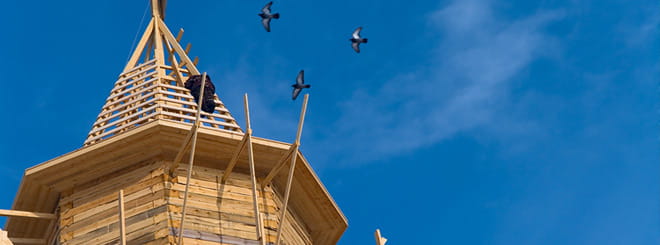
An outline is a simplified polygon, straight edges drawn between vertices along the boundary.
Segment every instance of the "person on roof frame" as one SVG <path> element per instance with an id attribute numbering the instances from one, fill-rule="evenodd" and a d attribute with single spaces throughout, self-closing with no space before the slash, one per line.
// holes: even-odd
<path id="1" fill-rule="evenodd" d="M 204 94 L 200 97 L 203 99 L 202 107 L 202 111 L 209 113 L 213 113 L 216 105 L 214 101 L 215 87 L 211 81 L 210 75 L 206 75 Z M 202 80 L 202 75 L 191 75 L 187 80 L 184 85 L 186 89 L 190 90 L 191 95 L 193 96 L 197 105 L 199 103 L 200 95 Z"/>

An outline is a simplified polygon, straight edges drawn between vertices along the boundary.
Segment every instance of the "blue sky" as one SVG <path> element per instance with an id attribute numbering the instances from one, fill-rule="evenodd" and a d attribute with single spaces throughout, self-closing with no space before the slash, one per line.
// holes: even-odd
<path id="1" fill-rule="evenodd" d="M 403 1 L 376 0 L 354 1 L 276 1 L 272 9 L 283 16 L 272 23 L 272 33 L 265 33 L 256 15 L 265 1 L 169 1 L 166 22 L 172 31 L 185 27 L 183 42 L 193 42 L 192 56 L 200 56 L 199 68 L 213 76 L 217 92 L 243 126 L 242 93 L 249 92 L 253 129 L 257 136 L 292 142 L 301 101 L 290 101 L 290 86 L 299 70 L 305 68 L 310 101 L 301 148 L 349 220 L 349 227 L 339 244 L 373 244 L 373 230 L 380 228 L 391 244 L 658 244 L 660 240 L 660 155 L 658 151 L 658 101 L 660 5 L 655 1 L 493 1 L 485 0 Z M 147 1 L 46 1 L 36 2 L 9 0 L 0 11 L 3 29 L 0 41 L 1 106 L 0 177 L 6 179 L 1 187 L 0 208 L 10 208 L 24 169 L 80 147 L 121 69 L 125 64 L 136 32 L 142 32 L 147 20 L 139 26 Z M 351 50 L 348 38 L 356 26 L 364 26 L 363 36 L 370 39 L 358 55 Z"/>

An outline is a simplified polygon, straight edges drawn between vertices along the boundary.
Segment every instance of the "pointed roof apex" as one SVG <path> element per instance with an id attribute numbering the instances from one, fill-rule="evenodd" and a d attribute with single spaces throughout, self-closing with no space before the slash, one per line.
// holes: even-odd
<path id="1" fill-rule="evenodd" d="M 167 1 L 168 0 L 151 0 L 152 12 L 152 17 L 155 17 L 160 16 L 164 21 L 165 16 L 165 12 Z"/>
<path id="2" fill-rule="evenodd" d="M 197 105 L 184 84 L 189 76 L 201 74 L 196 66 L 198 61 L 197 57 L 193 60 L 188 55 L 192 44 L 187 45 L 185 49 L 179 43 L 183 34 L 182 28 L 176 37 L 172 33 L 163 20 L 167 0 L 151 0 L 152 8 L 152 17 L 145 31 L 122 72 L 119 76 L 91 130 L 84 144 L 88 146 L 156 120 L 166 120 L 190 125 L 195 118 Z M 201 119 L 202 127 L 208 127 L 220 130 L 243 132 L 217 95 L 215 95 L 216 108 L 214 112 L 201 114 L 206 118 Z"/>

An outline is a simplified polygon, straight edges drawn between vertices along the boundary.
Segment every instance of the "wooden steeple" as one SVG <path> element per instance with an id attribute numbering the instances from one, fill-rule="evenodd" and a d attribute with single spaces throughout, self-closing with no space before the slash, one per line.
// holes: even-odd
<path id="1" fill-rule="evenodd" d="M 201 119 L 199 107 L 183 84 L 188 76 L 200 74 L 196 66 L 197 59 L 191 60 L 188 55 L 190 44 L 184 49 L 179 43 L 183 30 L 175 37 L 164 23 L 165 0 L 151 0 L 152 17 L 136 48 L 118 79 L 90 132 L 83 147 L 26 169 L 11 210 L 0 209 L 0 216 L 9 216 L 4 227 L 10 240 L 16 244 L 202 244 L 281 245 L 335 244 L 348 226 L 346 219 L 299 149 L 301 132 L 308 96 L 305 96 L 295 143 L 285 143 L 253 136 L 250 128 L 247 94 L 245 98 L 246 127 L 244 132 L 216 95 L 216 111 Z"/>
<path id="2" fill-rule="evenodd" d="M 188 76 L 201 74 L 196 67 L 198 59 L 192 60 L 188 55 L 191 45 L 187 45 L 185 49 L 179 43 L 183 34 L 183 30 L 175 37 L 164 22 L 165 0 L 152 0 L 152 17 L 123 71 L 118 78 L 84 143 L 85 147 L 94 144 L 155 120 L 164 120 L 177 122 L 188 123 L 195 119 L 196 105 L 194 99 L 183 86 Z M 212 114 L 202 120 L 204 126 L 221 130 L 241 132 L 241 129 L 217 95 L 215 97 L 216 109 Z"/>

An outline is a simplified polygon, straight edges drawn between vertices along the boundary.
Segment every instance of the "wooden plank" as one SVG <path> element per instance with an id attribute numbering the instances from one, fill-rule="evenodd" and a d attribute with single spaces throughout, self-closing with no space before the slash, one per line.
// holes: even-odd
<path id="1" fill-rule="evenodd" d="M 283 205 L 281 212 L 280 224 L 283 224 L 285 216 L 287 212 L 287 207 L 290 195 L 291 186 L 293 179 L 298 151 L 298 146 L 300 143 L 300 139 L 304 122 L 308 100 L 309 94 L 305 94 L 300 116 L 297 133 L 296 135 L 295 148 L 294 154 L 291 158 L 290 168 L 285 191 L 285 195 Z M 280 244 L 280 241 L 282 229 L 278 229 L 277 237 L 275 244 L 278 245 Z"/>
<path id="2" fill-rule="evenodd" d="M 102 128 L 95 130 L 103 133 L 86 140 L 86 142 L 90 142 L 95 140 L 100 139 L 111 134 L 127 127 L 134 125 L 139 122 L 143 121 L 156 115 L 155 113 L 150 114 L 134 120 L 130 120 L 136 117 L 138 117 L 144 113 L 154 110 L 158 105 L 154 105 L 144 109 L 138 113 L 129 116 L 120 120 L 115 121 L 109 124 L 104 125 Z M 120 123 L 126 123 L 125 125 L 112 129 L 108 131 L 103 131 L 110 127 Z M 141 104 L 142 105 L 146 105 L 147 103 L 151 103 L 151 101 L 148 101 Z"/>
<path id="3" fill-rule="evenodd" d="M 185 136 L 184 142 L 180 148 L 179 149 L 173 163 L 174 163 L 173 169 L 176 169 L 178 166 L 185 153 L 189 146 L 191 142 L 192 137 L 194 136 L 198 128 L 198 122 L 195 122 L 192 126 L 189 132 L 186 137 Z"/>
<path id="4" fill-rule="evenodd" d="M 221 182 L 224 183 L 228 178 L 236 164 L 240 155 L 245 147 L 246 143 L 247 144 L 250 137 L 250 131 L 246 131 L 248 132 L 243 135 L 243 138 L 236 148 L 232 157 L 227 166 L 221 179 Z"/>
<path id="5" fill-rule="evenodd" d="M 124 202 L 124 195 L 123 190 L 122 188 L 119 192 L 118 198 L 119 214 L 119 219 L 120 239 L 120 244 L 122 245 L 126 245 L 126 227 L 125 223 Z"/>
<path id="6" fill-rule="evenodd" d="M 12 238 L 10 237 L 9 239 L 12 243 L 17 244 L 38 244 L 42 245 L 46 243 L 46 241 L 45 239 L 37 238 Z"/>
<path id="7" fill-rule="evenodd" d="M 154 59 L 150 59 L 141 64 L 134 67 L 126 71 L 123 71 L 118 77 L 118 79 L 122 79 L 124 77 L 128 76 L 135 75 L 133 72 L 140 70 L 142 70 L 143 73 L 145 71 L 141 69 L 147 66 L 154 65 L 156 60 Z M 117 84 L 118 80 L 114 83 Z M 150 69 L 146 69 L 144 70 L 148 70 Z"/>
<path id="8" fill-rule="evenodd" d="M 185 222 L 186 211 L 186 207 L 188 196 L 188 190 L 192 173 L 195 153 L 195 149 L 197 141 L 197 130 L 195 130 L 192 137 L 191 154 L 190 152 L 188 174 L 186 186 L 184 194 L 184 198 L 182 210 L 181 223 L 180 229 L 183 231 Z M 203 105 L 203 99 L 201 99 L 204 94 L 205 89 L 206 77 L 206 72 L 202 73 L 202 78 L 200 92 L 200 99 L 198 103 L 196 119 L 194 125 L 198 125 L 199 120 L 201 116 L 201 109 Z M 181 232 L 179 235 L 179 242 L 178 244 L 182 245 L 182 240 L 183 238 Z"/>
<path id="9" fill-rule="evenodd" d="M 268 174 L 262 181 L 262 187 L 266 187 L 272 180 L 281 170 L 285 165 L 286 161 L 290 157 L 295 153 L 293 152 L 297 152 L 297 146 L 294 142 L 293 146 L 292 144 L 289 149 L 285 155 L 276 163 L 272 169 Z"/>
<path id="10" fill-rule="evenodd" d="M 50 213 L 43 213 L 26 211 L 10 210 L 0 209 L 0 216 L 15 217 L 35 218 L 40 219 L 48 219 L 53 220 L 57 218 L 58 217 L 54 214 Z"/>

